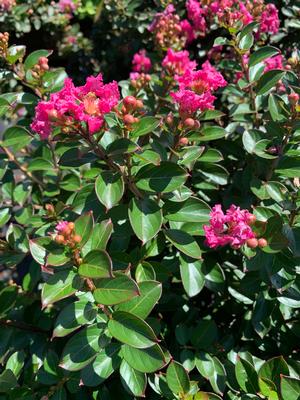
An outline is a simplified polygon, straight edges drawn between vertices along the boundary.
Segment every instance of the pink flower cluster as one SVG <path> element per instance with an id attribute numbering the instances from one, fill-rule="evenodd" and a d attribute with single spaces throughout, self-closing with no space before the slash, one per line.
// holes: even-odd
<path id="1" fill-rule="evenodd" d="M 71 0 L 59 0 L 58 5 L 60 11 L 64 13 L 73 13 L 78 7 L 78 5 L 73 2 L 75 1 Z"/>
<path id="2" fill-rule="evenodd" d="M 260 25 L 259 29 L 259 33 L 278 33 L 280 22 L 278 16 L 278 10 L 274 4 L 264 4 L 264 0 L 243 0 L 239 1 L 229 0 L 208 0 L 204 2 L 197 0 L 187 0 L 186 5 L 188 19 L 192 22 L 193 30 L 202 36 L 205 36 L 208 27 L 212 24 L 216 17 L 219 24 L 229 26 L 234 26 L 239 21 L 246 25 L 253 21 L 257 21 Z"/>
<path id="3" fill-rule="evenodd" d="M 265 67 L 264 72 L 265 72 L 276 69 L 283 69 L 285 68 L 283 64 L 284 60 L 283 56 L 280 53 L 279 55 L 272 57 L 269 58 L 264 61 Z"/>
<path id="4" fill-rule="evenodd" d="M 217 204 L 213 208 L 210 214 L 210 224 L 203 227 L 205 234 L 205 244 L 211 248 L 216 248 L 220 246 L 230 245 L 232 248 L 237 249 L 246 243 L 248 239 L 255 238 L 255 235 L 250 225 L 255 219 L 254 215 L 247 210 L 243 210 L 233 205 L 231 205 L 224 215 L 221 205 Z"/>
<path id="5" fill-rule="evenodd" d="M 6 12 L 11 11 L 11 10 L 16 4 L 16 0 L 1 0 L 0 3 L 0 11 Z"/>
<path id="6" fill-rule="evenodd" d="M 134 72 L 142 72 L 147 73 L 151 69 L 152 63 L 151 65 L 151 60 L 150 58 L 146 56 L 146 52 L 143 48 L 143 50 L 140 50 L 138 53 L 134 54 L 132 62 L 133 67 L 132 68 Z"/>
<path id="7" fill-rule="evenodd" d="M 60 127 L 64 133 L 82 133 L 82 122 L 86 123 L 88 133 L 92 134 L 100 130 L 104 122 L 104 114 L 110 112 L 113 107 L 117 105 L 120 97 L 117 82 L 112 82 L 108 84 L 103 84 L 102 75 L 100 74 L 96 77 L 88 77 L 85 85 L 77 87 L 76 88 L 71 79 L 66 79 L 63 88 L 58 92 L 50 95 L 50 101 L 41 101 L 37 106 L 34 120 L 31 126 L 32 130 L 38 133 L 42 139 L 46 139 L 56 127 Z"/>
<path id="8" fill-rule="evenodd" d="M 171 75 L 183 75 L 186 71 L 191 70 L 191 71 L 195 69 L 197 65 L 196 61 L 191 61 L 189 57 L 189 53 L 187 50 L 179 51 L 177 52 L 169 48 L 165 57 L 162 62 L 162 66 L 167 69 L 168 73 Z"/>
<path id="9" fill-rule="evenodd" d="M 172 97 L 179 106 L 179 113 L 185 118 L 192 115 L 194 113 L 199 110 L 201 111 L 214 108 L 213 104 L 216 98 L 216 97 L 211 93 L 221 87 L 225 87 L 227 83 L 223 76 L 207 61 L 202 66 L 202 70 L 195 70 L 187 69 L 182 76 L 178 76 L 177 80 L 179 84 L 179 91 L 171 94 Z"/>

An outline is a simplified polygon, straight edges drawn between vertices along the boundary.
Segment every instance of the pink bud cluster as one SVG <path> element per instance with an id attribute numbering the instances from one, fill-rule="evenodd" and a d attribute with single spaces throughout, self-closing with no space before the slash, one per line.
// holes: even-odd
<path id="1" fill-rule="evenodd" d="M 205 244 L 211 248 L 216 248 L 220 246 L 230 245 L 232 248 L 237 249 L 246 243 L 249 239 L 255 239 L 255 234 L 250 225 L 255 222 L 255 216 L 248 211 L 234 205 L 231 205 L 224 215 L 224 213 L 220 204 L 216 204 L 212 209 L 210 216 L 210 224 L 203 227 L 205 234 Z"/>
<path id="2" fill-rule="evenodd" d="M 208 0 L 204 2 L 197 0 L 187 0 L 186 5 L 188 18 L 192 23 L 193 28 L 196 33 L 201 36 L 205 36 L 207 29 L 214 22 L 215 18 L 219 24 L 228 27 L 233 27 L 238 23 L 246 25 L 253 21 L 257 21 L 260 24 L 259 29 L 259 33 L 278 33 L 280 22 L 278 16 L 278 10 L 274 4 L 265 4 L 263 0 L 243 0 L 239 1 L 229 0 Z"/>
<path id="3" fill-rule="evenodd" d="M 155 37 L 155 41 L 158 46 L 164 50 L 171 48 L 179 50 L 185 47 L 186 43 L 192 41 L 194 36 L 192 28 L 188 20 L 180 20 L 180 18 L 175 12 L 175 8 L 173 4 L 169 4 L 163 12 L 156 14 L 152 23 L 149 27 L 150 32 L 153 32 Z"/>
<path id="4" fill-rule="evenodd" d="M 55 128 L 59 127 L 64 134 L 83 134 L 87 133 L 92 134 L 100 130 L 104 122 L 104 114 L 109 113 L 118 103 L 120 96 L 117 83 L 113 82 L 104 84 L 100 73 L 97 77 L 88 77 L 85 85 L 76 87 L 70 78 L 65 80 L 64 86 L 59 92 L 51 94 L 49 101 L 43 101 L 39 102 L 36 108 L 34 121 L 31 125 L 32 130 L 40 135 L 42 139 L 45 139 L 51 134 Z M 82 123 L 86 123 L 86 128 L 83 128 Z"/>
<path id="5" fill-rule="evenodd" d="M 227 83 L 223 76 L 207 61 L 202 66 L 202 70 L 186 70 L 182 76 L 178 76 L 177 80 L 179 84 L 179 91 L 171 93 L 171 95 L 174 100 L 179 106 L 179 112 L 182 119 L 193 116 L 196 111 L 201 111 L 214 108 L 214 102 L 216 98 L 212 93 L 220 87 L 225 87 Z"/>
<path id="6" fill-rule="evenodd" d="M 189 57 L 189 53 L 187 50 L 179 51 L 177 52 L 170 48 L 169 48 L 165 57 L 162 62 L 162 66 L 167 70 L 168 74 L 173 76 L 178 75 L 183 75 L 186 71 L 191 70 L 191 71 L 195 69 L 197 65 L 196 61 L 191 61 Z"/>

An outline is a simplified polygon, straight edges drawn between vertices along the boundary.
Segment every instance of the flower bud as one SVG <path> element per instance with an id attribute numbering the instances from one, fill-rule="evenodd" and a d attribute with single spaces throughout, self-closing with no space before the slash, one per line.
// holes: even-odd
<path id="1" fill-rule="evenodd" d="M 46 211 L 51 214 L 54 214 L 55 210 L 53 205 L 51 204 L 46 204 L 45 207 Z"/>
<path id="2" fill-rule="evenodd" d="M 288 97 L 289 101 L 292 105 L 296 105 L 298 103 L 299 99 L 299 95 L 297 93 L 293 92 L 289 94 Z"/>
<path id="3" fill-rule="evenodd" d="M 136 108 L 141 109 L 139 108 L 143 108 L 144 105 L 142 100 L 137 100 L 136 103 Z"/>
<path id="4" fill-rule="evenodd" d="M 193 128 L 195 124 L 195 123 L 194 119 L 190 118 L 186 118 L 184 121 L 184 126 L 188 128 Z"/>
<path id="5" fill-rule="evenodd" d="M 170 112 L 166 118 L 166 122 L 168 125 L 172 125 L 174 121 L 173 113 L 172 115 Z"/>
<path id="6" fill-rule="evenodd" d="M 58 244 L 63 244 L 65 240 L 65 239 L 63 235 L 56 235 L 55 240 Z"/>
<path id="7" fill-rule="evenodd" d="M 69 222 L 68 225 L 69 229 L 72 230 L 74 229 L 75 225 L 73 222 Z"/>
<path id="8" fill-rule="evenodd" d="M 124 115 L 123 119 L 125 124 L 128 125 L 133 124 L 135 121 L 134 115 L 133 117 L 131 114 L 127 114 L 125 115 Z"/>
<path id="9" fill-rule="evenodd" d="M 254 224 L 256 220 L 256 216 L 252 214 L 250 214 L 247 219 L 247 223 L 250 225 Z"/>
<path id="10" fill-rule="evenodd" d="M 268 244 L 267 240 L 264 238 L 260 238 L 258 241 L 258 246 L 261 248 L 266 247 Z"/>
<path id="11" fill-rule="evenodd" d="M 181 138 L 180 137 L 179 144 L 179 145 L 184 146 L 188 144 L 189 142 L 189 140 L 185 137 Z"/>
<path id="12" fill-rule="evenodd" d="M 74 235 L 73 240 L 75 243 L 80 243 L 82 239 L 83 238 L 79 235 Z"/>
<path id="13" fill-rule="evenodd" d="M 257 247 L 258 245 L 258 240 L 255 238 L 251 238 L 247 240 L 246 243 L 249 248 L 253 249 Z"/>
<path id="14" fill-rule="evenodd" d="M 123 101 L 124 104 L 126 108 L 134 108 L 136 107 L 137 101 L 135 97 L 131 96 L 126 96 Z"/>

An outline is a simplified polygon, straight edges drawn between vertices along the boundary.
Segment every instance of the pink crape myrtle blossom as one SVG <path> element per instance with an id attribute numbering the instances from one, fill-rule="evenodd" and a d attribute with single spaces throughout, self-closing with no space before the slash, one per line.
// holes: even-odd
<path id="1" fill-rule="evenodd" d="M 259 31 L 263 33 L 264 32 L 276 34 L 279 30 L 280 22 L 278 15 L 278 11 L 275 5 L 271 3 L 267 4 L 264 10 L 261 15 L 260 22 L 260 27 Z"/>
<path id="2" fill-rule="evenodd" d="M 186 2 L 186 6 L 188 18 L 192 23 L 195 30 L 203 34 L 205 34 L 206 30 L 207 30 L 207 26 L 205 17 L 207 16 L 207 8 L 203 8 L 199 2 L 198 0 L 189 0 Z"/>
<path id="3" fill-rule="evenodd" d="M 179 106 L 179 113 L 184 116 L 188 116 L 194 114 L 197 110 L 201 111 L 214 108 L 213 104 L 216 98 L 208 91 L 201 94 L 197 94 L 193 91 L 183 89 L 176 92 L 171 93 L 171 96 L 174 100 Z"/>
<path id="4" fill-rule="evenodd" d="M 82 122 L 86 122 L 88 133 L 92 134 L 98 131 L 102 126 L 104 122 L 104 114 L 110 112 L 118 103 L 120 96 L 117 83 L 113 82 L 108 84 L 103 84 L 102 75 L 100 74 L 96 77 L 89 77 L 84 86 L 75 87 L 71 79 L 66 79 L 63 88 L 58 92 L 50 95 L 50 101 L 43 101 L 38 104 L 35 111 L 35 117 L 31 125 L 31 129 L 40 135 L 42 139 L 46 139 L 56 127 L 60 127 L 62 131 L 78 133 L 78 129 Z"/>
<path id="5" fill-rule="evenodd" d="M 284 69 L 284 64 L 283 66 L 284 59 L 282 55 L 280 54 L 278 55 L 273 57 L 267 58 L 269 59 L 264 60 L 265 67 L 264 72 L 265 72 L 276 69 Z"/>
<path id="6" fill-rule="evenodd" d="M 16 5 L 16 1 L 14 0 L 1 0 L 0 3 L 0 12 L 3 11 L 3 12 L 7 12 L 11 11 L 14 6 Z"/>
<path id="7" fill-rule="evenodd" d="M 73 0 L 61 0 L 58 2 L 58 6 L 61 12 L 66 13 L 70 13 L 74 12 L 77 8 L 78 7 L 77 4 L 74 3 Z"/>
<path id="8" fill-rule="evenodd" d="M 135 72 L 142 72 L 146 73 L 150 70 L 152 65 L 151 60 L 150 58 L 146 56 L 146 51 L 143 49 L 138 52 L 139 53 L 134 54 L 132 62 L 133 68 L 131 69 Z"/>
<path id="9" fill-rule="evenodd" d="M 226 81 L 220 73 L 207 61 L 202 66 L 202 70 L 195 70 L 187 69 L 182 76 L 176 76 L 179 86 L 179 91 L 171 94 L 171 96 L 179 106 L 179 112 L 183 118 L 189 116 L 197 111 L 201 111 L 214 108 L 213 104 L 216 99 L 212 92 L 227 85 Z"/>
<path id="10" fill-rule="evenodd" d="M 187 19 L 183 19 L 185 20 L 180 21 L 180 24 L 182 31 L 186 37 L 186 43 L 189 44 L 195 40 L 195 36 L 193 28 L 189 21 Z"/>
<path id="11" fill-rule="evenodd" d="M 167 54 L 163 60 L 162 65 L 163 67 L 167 69 L 170 74 L 175 75 L 182 75 L 188 70 L 193 70 L 196 68 L 197 64 L 195 61 L 191 61 L 189 57 L 189 53 L 187 50 L 179 51 L 177 52 L 169 48 L 167 52 Z"/>
<path id="12" fill-rule="evenodd" d="M 184 74 L 180 77 L 178 79 L 180 89 L 191 89 L 197 93 L 202 93 L 209 90 L 215 90 L 221 87 L 226 87 L 227 83 L 222 74 L 215 69 L 208 60 L 202 66 L 202 70 L 193 70 L 187 69 Z"/>
<path id="13" fill-rule="evenodd" d="M 55 228 L 56 232 L 60 234 L 61 233 L 67 228 L 69 223 L 66 221 L 60 221 L 56 226 Z"/>
<path id="14" fill-rule="evenodd" d="M 246 243 L 248 239 L 252 239 L 256 237 L 250 225 L 254 216 L 247 210 L 240 209 L 240 207 L 233 205 L 224 213 L 220 204 L 216 204 L 212 209 L 210 216 L 210 224 L 203 227 L 205 234 L 205 244 L 209 247 L 214 249 L 220 246 L 230 245 L 232 248 L 237 249 Z"/>

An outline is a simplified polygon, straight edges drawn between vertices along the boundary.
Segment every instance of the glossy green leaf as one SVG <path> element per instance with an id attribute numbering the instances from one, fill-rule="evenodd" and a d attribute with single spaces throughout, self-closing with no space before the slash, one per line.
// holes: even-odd
<path id="1" fill-rule="evenodd" d="M 36 50 L 28 55 L 25 60 L 24 64 L 25 70 L 26 71 L 30 69 L 37 64 L 40 57 L 47 57 L 52 54 L 52 51 L 50 50 Z"/>
<path id="2" fill-rule="evenodd" d="M 270 46 L 265 46 L 260 48 L 251 54 L 249 61 L 249 66 L 252 67 L 257 64 L 269 58 L 274 56 L 279 53 L 279 50 L 277 48 Z"/>
<path id="3" fill-rule="evenodd" d="M 122 178 L 120 174 L 115 172 L 107 171 L 103 171 L 97 178 L 95 184 L 95 190 L 98 198 L 101 203 L 109 210 L 114 206 L 118 204 L 122 197 L 124 192 L 124 183 Z"/>
<path id="4" fill-rule="evenodd" d="M 144 397 L 147 383 L 146 374 L 136 370 L 129 365 L 125 360 L 123 360 L 120 367 L 120 371 L 121 381 L 125 389 L 131 394 L 138 397 Z"/>
<path id="5" fill-rule="evenodd" d="M 121 311 L 117 311 L 112 314 L 112 318 L 108 321 L 108 328 L 110 333 L 113 337 L 121 342 L 137 348 L 147 348 L 153 346 L 158 340 L 155 335 L 151 327 L 144 321 L 140 318 L 134 315 L 127 312 Z"/>
<path id="6" fill-rule="evenodd" d="M 260 378 L 269 380 L 275 384 L 279 392 L 280 389 L 281 375 L 288 375 L 289 373 L 288 365 L 282 356 L 278 356 L 280 357 L 275 357 L 265 362 L 261 367 L 259 371 L 259 376 Z"/>
<path id="7" fill-rule="evenodd" d="M 274 69 L 276 70 L 271 70 L 263 74 L 263 75 L 259 80 L 257 84 L 256 91 L 258 95 L 262 95 L 267 93 L 270 90 L 284 77 L 285 73 L 285 71 Z"/>
<path id="8" fill-rule="evenodd" d="M 151 116 L 148 116 L 141 118 L 139 122 L 132 125 L 133 130 L 130 134 L 130 137 L 134 138 L 142 136 L 152 132 L 159 126 L 160 122 L 157 118 Z"/>
<path id="9" fill-rule="evenodd" d="M 83 282 L 79 275 L 70 270 L 71 271 L 66 271 L 58 272 L 51 276 L 43 286 L 41 295 L 43 308 L 60 300 L 71 296 L 78 290 L 82 287 Z"/>
<path id="10" fill-rule="evenodd" d="M 184 394 L 188 392 L 190 388 L 190 383 L 187 371 L 184 368 L 181 364 L 175 361 L 171 361 L 171 362 L 168 367 L 166 373 L 167 383 L 172 392 L 176 394 Z"/>
<path id="11" fill-rule="evenodd" d="M 143 244 L 147 242 L 153 238 L 157 234 L 161 227 L 162 223 L 162 211 L 158 205 L 154 200 L 147 198 L 140 200 L 133 198 L 129 205 L 128 213 L 130 222 L 133 229 L 138 238 L 143 242 Z"/>
<path id="12" fill-rule="evenodd" d="M 185 232 L 180 230 L 174 229 L 171 229 L 164 231 L 166 238 L 179 250 L 190 257 L 198 259 L 201 259 L 201 250 L 194 238 Z"/>
<path id="13" fill-rule="evenodd" d="M 111 305 L 118 304 L 128 301 L 134 297 L 139 295 L 139 289 L 136 283 L 130 278 L 126 275 L 122 274 L 112 279 L 100 279 L 95 282 L 96 286 L 96 290 L 94 291 L 94 295 L 95 301 L 101 304 L 107 305 Z"/>
<path id="14" fill-rule="evenodd" d="M 281 375 L 281 392 L 282 400 L 300 400 L 300 379 L 295 378 L 288 376 Z"/>
<path id="15" fill-rule="evenodd" d="M 259 390 L 258 381 L 258 377 L 257 373 L 251 363 L 244 359 L 239 357 L 235 365 L 235 372 L 236 378 L 239 384 L 243 391 L 247 393 L 251 393 L 256 394 Z"/>
<path id="16" fill-rule="evenodd" d="M 34 239 L 29 241 L 29 246 L 32 257 L 41 265 L 60 266 L 65 264 L 70 260 L 70 256 L 68 250 L 68 248 L 62 245 L 57 244 L 51 237 L 39 237 L 41 238 Z"/>
<path id="17" fill-rule="evenodd" d="M 155 344 L 154 346 L 144 349 L 133 348 L 133 347 L 126 345 L 122 345 L 122 354 L 125 360 L 130 366 L 138 371 L 145 373 L 151 373 L 159 370 L 164 367 L 165 363 L 166 363 L 164 354 L 161 349 L 159 345 Z"/>
<path id="18" fill-rule="evenodd" d="M 112 262 L 107 252 L 103 250 L 93 250 L 86 254 L 82 261 L 82 265 L 81 263 L 78 270 L 79 275 L 89 278 L 108 278 L 113 276 L 112 271 Z"/>
<path id="19" fill-rule="evenodd" d="M 200 293 L 203 288 L 205 284 L 205 277 L 202 271 L 202 262 L 199 260 L 195 260 L 181 255 L 180 260 L 180 272 L 183 285 L 185 290 L 189 297 L 193 297 Z"/>
<path id="20" fill-rule="evenodd" d="M 81 239 L 80 246 L 83 246 L 88 240 L 91 235 L 93 230 L 94 222 L 93 214 L 92 212 L 88 212 L 88 213 L 81 215 L 75 222 L 75 232 L 76 234 L 81 236 Z"/>
<path id="21" fill-rule="evenodd" d="M 171 221 L 184 222 L 197 222 L 204 223 L 209 221 L 209 216 L 211 209 L 205 202 L 201 200 L 194 197 L 190 197 L 189 199 L 183 202 L 166 202 L 163 211 L 164 209 L 165 218 Z"/>

